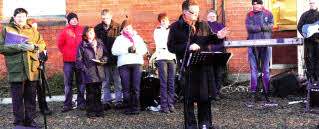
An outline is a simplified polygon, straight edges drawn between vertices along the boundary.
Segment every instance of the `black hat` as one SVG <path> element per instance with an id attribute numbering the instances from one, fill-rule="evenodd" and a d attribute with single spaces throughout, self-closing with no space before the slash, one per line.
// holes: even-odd
<path id="1" fill-rule="evenodd" d="M 78 21 L 78 17 L 77 14 L 76 14 L 72 12 L 67 15 L 68 24 L 72 18 L 77 18 Z"/>
<path id="2" fill-rule="evenodd" d="M 263 1 L 261 0 L 252 0 L 252 4 L 255 4 L 253 3 L 257 2 L 257 4 L 263 4 Z"/>

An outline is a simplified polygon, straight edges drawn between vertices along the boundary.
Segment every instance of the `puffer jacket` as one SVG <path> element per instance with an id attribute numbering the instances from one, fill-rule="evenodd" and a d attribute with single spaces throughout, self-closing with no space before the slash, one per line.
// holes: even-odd
<path id="1" fill-rule="evenodd" d="M 147 48 L 145 44 L 143 39 L 135 32 L 134 36 L 132 38 L 134 41 L 136 52 L 134 53 L 129 53 L 127 49 L 133 45 L 127 37 L 123 35 L 123 34 L 117 37 L 113 45 L 112 49 L 112 53 L 118 57 L 117 65 L 118 67 L 129 64 L 144 64 L 144 62 L 143 55 L 146 54 L 147 50 Z"/>
<path id="2" fill-rule="evenodd" d="M 87 83 L 102 82 L 105 78 L 105 76 L 103 64 L 95 63 L 97 62 L 92 61 L 92 59 L 96 59 L 101 61 L 103 62 L 107 62 L 107 59 L 106 54 L 108 53 L 101 40 L 97 40 L 97 48 L 95 52 L 91 44 L 92 43 L 90 43 L 86 41 L 84 39 L 78 47 L 76 55 L 76 68 L 81 70 L 83 75 L 82 77 L 82 81 L 85 83 Z"/>
<path id="3" fill-rule="evenodd" d="M 28 37 L 29 39 L 27 41 L 39 47 L 39 51 L 42 52 L 46 46 L 46 45 L 42 37 L 40 36 L 39 32 L 27 24 L 24 28 L 20 28 L 15 22 L 10 22 L 2 31 L 2 33 L 0 39 L 0 54 L 3 54 L 5 57 L 6 65 L 8 74 L 8 78 L 9 82 L 21 82 L 26 80 L 35 81 L 39 79 L 39 72 L 37 69 L 38 65 L 39 67 L 39 62 L 36 55 L 36 50 L 30 51 L 23 51 L 19 49 L 18 45 L 12 45 L 4 46 L 6 37 L 7 33 L 7 32 L 11 32 L 23 35 Z"/>
<path id="4" fill-rule="evenodd" d="M 246 24 L 246 28 L 248 32 L 248 40 L 251 39 L 270 39 L 272 34 L 272 31 L 274 23 L 273 15 L 270 11 L 263 9 L 263 11 L 255 12 L 251 11 L 247 14 L 245 24 Z"/>
<path id="5" fill-rule="evenodd" d="M 80 44 L 82 40 L 83 30 L 84 30 L 83 27 L 79 26 L 80 25 L 74 26 L 70 25 L 65 28 L 65 29 L 60 32 L 58 39 L 58 46 L 59 50 L 63 55 L 63 61 L 66 62 L 75 62 L 77 48 L 79 44 Z"/>

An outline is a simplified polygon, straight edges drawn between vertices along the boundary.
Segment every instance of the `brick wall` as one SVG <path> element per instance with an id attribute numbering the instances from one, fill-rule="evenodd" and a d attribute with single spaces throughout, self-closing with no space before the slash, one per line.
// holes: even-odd
<path id="1" fill-rule="evenodd" d="M 145 41 L 149 42 L 148 47 L 151 52 L 156 48 L 153 39 L 153 30 L 158 26 L 157 18 L 157 14 L 164 12 L 168 13 L 169 16 L 172 23 L 177 20 L 182 11 L 181 10 L 181 5 L 184 0 L 108 0 L 92 0 L 88 1 L 66 0 L 67 13 L 72 12 L 78 13 L 80 25 L 95 25 L 101 22 L 100 11 L 105 8 L 108 8 L 113 11 L 113 20 L 121 23 L 127 14 L 132 19 L 134 24 L 133 26 Z M 247 33 L 245 27 L 245 19 L 247 12 L 251 10 L 251 0 L 242 0 L 238 1 L 230 0 L 225 0 L 226 26 L 230 28 L 231 32 L 231 36 L 226 40 L 243 40 L 247 38 Z M 63 62 L 61 53 L 58 50 L 56 45 L 59 32 L 63 29 L 65 25 L 49 25 L 46 24 L 40 25 L 39 30 L 43 36 L 48 46 L 49 59 L 47 64 L 50 75 L 58 71 L 62 71 Z M 228 66 L 230 73 L 238 73 L 241 68 L 240 73 L 249 73 L 249 66 L 247 56 L 247 48 L 231 48 L 226 51 L 233 53 L 233 56 Z M 200 15 L 201 19 L 205 18 L 206 10 L 209 8 L 213 7 L 213 0 L 199 0 L 201 10 Z M 6 75 L 5 73 L 6 69 L 5 68 L 3 56 L 0 54 L 0 76 Z M 221 21 L 222 15 L 221 0 L 217 0 L 217 10 Z M 2 8 L 2 1 L 0 0 L 0 8 Z M 51 22 L 45 20 L 42 22 Z M 0 10 L 0 15 L 3 13 Z"/>

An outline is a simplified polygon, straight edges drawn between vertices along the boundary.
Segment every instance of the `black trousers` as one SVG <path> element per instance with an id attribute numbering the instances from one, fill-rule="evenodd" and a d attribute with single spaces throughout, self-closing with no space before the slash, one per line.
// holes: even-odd
<path id="1" fill-rule="evenodd" d="M 18 125 L 20 125 L 24 123 L 27 124 L 33 122 L 33 121 L 36 116 L 36 91 L 37 83 L 36 81 L 32 81 L 26 80 L 27 81 L 19 82 L 10 82 L 10 90 L 12 98 L 12 102 L 13 110 L 14 120 L 13 124 Z"/>
<path id="2" fill-rule="evenodd" d="M 89 115 L 96 115 L 103 114 L 103 105 L 101 99 L 101 90 L 102 82 L 99 82 L 95 83 L 87 83 L 85 87 L 86 89 L 86 110 Z"/>
<path id="3" fill-rule="evenodd" d="M 211 110 L 211 105 L 210 100 L 212 97 L 212 93 L 216 93 L 216 87 L 214 83 L 215 82 L 212 77 L 213 75 L 212 66 L 198 65 L 196 66 L 192 66 L 187 69 L 185 74 L 186 80 L 184 91 L 185 93 L 184 106 L 184 110 L 185 128 L 188 129 L 195 129 L 202 128 L 204 124 L 207 128 L 211 126 L 212 126 L 211 121 L 212 121 Z M 197 117 L 197 121 L 194 112 L 194 102 L 197 102 L 198 112 Z"/>
<path id="4" fill-rule="evenodd" d="M 305 61 L 307 72 L 309 75 L 309 76 L 318 81 L 319 79 L 319 47 L 318 43 L 309 39 L 305 39 L 305 45 L 304 49 Z"/>

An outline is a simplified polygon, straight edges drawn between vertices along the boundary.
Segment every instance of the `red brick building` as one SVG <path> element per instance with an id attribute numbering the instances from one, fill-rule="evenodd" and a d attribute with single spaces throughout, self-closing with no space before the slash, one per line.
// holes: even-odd
<path id="1" fill-rule="evenodd" d="M 182 12 L 181 5 L 184 0 L 87 0 L 89 1 L 80 0 L 62 0 L 62 4 L 65 1 L 65 6 L 60 6 L 65 8 L 65 13 L 60 16 L 35 16 L 39 22 L 39 30 L 47 44 L 49 59 L 46 64 L 48 68 L 47 71 L 49 75 L 61 71 L 63 67 L 62 56 L 57 47 L 57 38 L 60 32 L 66 25 L 65 15 L 70 12 L 74 12 L 78 14 L 80 25 L 95 25 L 101 22 L 100 13 L 102 9 L 107 8 L 113 12 L 113 20 L 121 23 L 127 14 L 133 21 L 133 26 L 145 41 L 149 42 L 148 47 L 151 52 L 155 49 L 155 46 L 153 38 L 153 30 L 158 26 L 157 18 L 157 14 L 164 12 L 168 13 L 169 16 L 172 23 L 177 20 L 181 13 Z M 247 34 L 245 26 L 245 19 L 247 12 L 252 9 L 251 0 L 225 0 L 224 9 L 225 7 L 225 24 L 230 28 L 231 36 L 226 40 L 243 40 L 247 38 Z M 233 56 L 228 65 L 230 73 L 237 73 L 241 69 L 240 73 L 249 73 L 249 66 L 247 56 L 247 48 L 231 48 L 226 51 L 233 53 Z M 218 11 L 220 22 L 222 18 L 222 0 L 199 0 L 200 6 L 200 18 L 202 19 L 206 17 L 206 9 L 214 7 Z M 2 19 L 2 23 L 0 26 L 0 30 L 8 21 L 8 16 L 5 15 L 5 8 L 9 5 L 5 5 L 7 0 L 0 0 L 0 16 Z M 6 76 L 6 70 L 4 57 L 0 54 L 0 76 Z M 292 33 L 292 37 L 296 37 L 296 33 Z M 31 9 L 26 9 L 30 12 L 34 11 Z M 32 0 L 36 2 L 41 0 Z M 33 6 L 42 6 L 37 4 Z M 11 17 L 13 12 L 12 10 Z M 43 0 L 48 1 L 50 0 Z"/>

